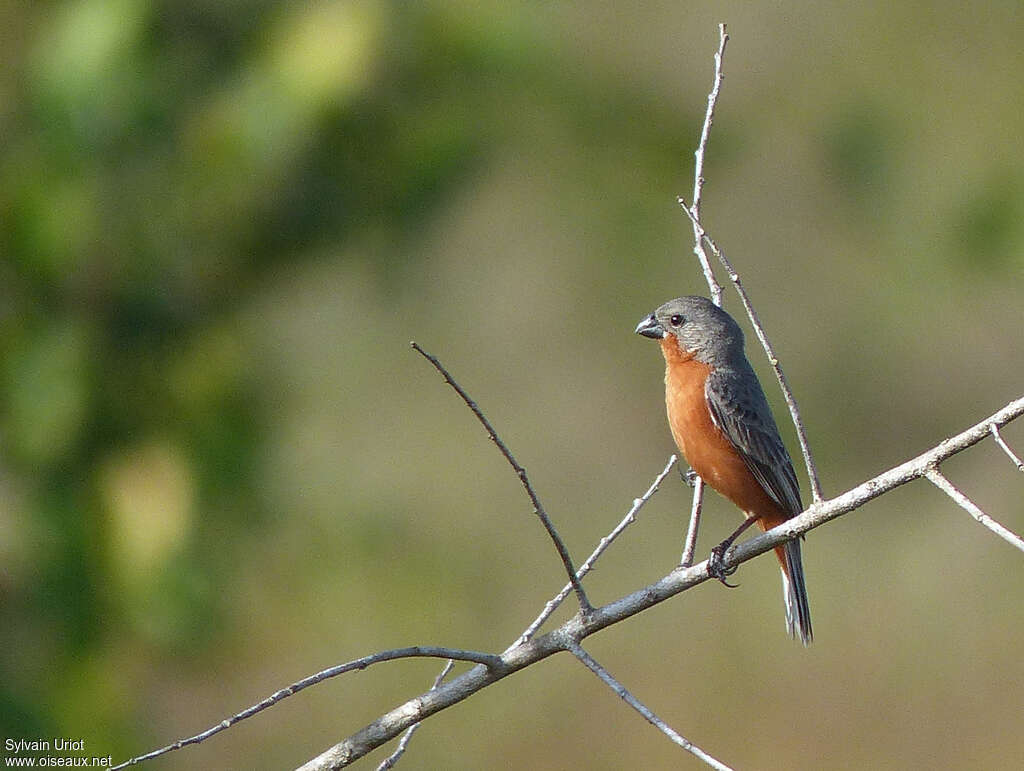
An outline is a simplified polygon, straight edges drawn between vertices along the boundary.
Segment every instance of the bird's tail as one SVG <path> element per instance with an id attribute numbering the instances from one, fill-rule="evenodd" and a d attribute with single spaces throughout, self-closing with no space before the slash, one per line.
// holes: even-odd
<path id="1" fill-rule="evenodd" d="M 775 548 L 781 567 L 784 599 L 785 603 L 787 630 L 792 637 L 800 639 L 804 646 L 809 645 L 813 638 L 808 598 L 801 557 L 801 549 L 799 540 L 793 540 Z"/>

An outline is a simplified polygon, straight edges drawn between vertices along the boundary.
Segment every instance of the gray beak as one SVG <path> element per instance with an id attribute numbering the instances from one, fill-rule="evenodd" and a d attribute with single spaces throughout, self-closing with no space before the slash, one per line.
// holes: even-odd
<path id="1" fill-rule="evenodd" d="M 665 332 L 652 313 L 652 314 L 642 320 L 635 329 L 635 333 L 647 337 L 654 339 L 660 339 L 665 336 Z"/>

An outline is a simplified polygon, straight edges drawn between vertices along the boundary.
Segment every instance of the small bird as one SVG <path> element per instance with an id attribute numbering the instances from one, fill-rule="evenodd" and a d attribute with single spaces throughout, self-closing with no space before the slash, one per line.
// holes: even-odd
<path id="1" fill-rule="evenodd" d="M 727 574 L 719 564 L 731 544 L 755 521 L 766 531 L 803 511 L 793 463 L 781 438 L 759 381 L 744 352 L 744 335 L 734 318 L 703 296 L 683 296 L 663 304 L 638 324 L 635 333 L 659 340 L 665 361 L 665 396 L 669 426 L 676 444 L 692 468 L 705 482 L 740 508 L 747 519 L 731 536 L 712 550 L 708 571 L 724 583 Z M 781 565 L 787 631 L 808 646 L 813 636 L 799 540 L 792 540 L 774 549 Z"/>

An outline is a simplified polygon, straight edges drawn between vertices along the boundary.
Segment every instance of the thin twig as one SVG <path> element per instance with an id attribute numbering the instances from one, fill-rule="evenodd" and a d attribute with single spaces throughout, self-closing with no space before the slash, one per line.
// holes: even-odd
<path id="1" fill-rule="evenodd" d="M 949 481 L 941 472 L 936 465 L 925 471 L 925 476 L 934 484 L 965 510 L 977 521 L 1018 549 L 1024 552 L 1024 539 L 1011 531 L 989 516 Z"/>
<path id="2" fill-rule="evenodd" d="M 435 646 L 412 646 L 403 648 L 383 651 L 323 670 L 300 680 L 200 733 L 176 741 L 164 747 L 134 758 L 112 767 L 112 771 L 166 754 L 192 744 L 197 744 L 234 725 L 257 714 L 306 688 L 350 671 L 365 669 L 373 664 L 404 658 L 428 657 L 468 661 L 483 665 L 488 670 L 500 669 L 503 665 L 501 657 L 488 653 Z"/>
<path id="3" fill-rule="evenodd" d="M 692 563 L 694 557 L 701 515 L 704 483 L 703 479 L 697 474 L 694 484 L 690 519 L 684 545 L 684 549 L 679 564 L 684 567 L 689 567 Z"/>
<path id="4" fill-rule="evenodd" d="M 395 766 L 395 765 L 405 752 L 412 737 L 422 723 L 418 722 L 408 728 L 402 736 L 396 749 L 391 755 L 378 765 L 377 771 L 387 771 Z M 454 667 L 455 661 L 450 658 L 436 677 L 430 690 L 436 690 L 441 684 Z"/>
<path id="5" fill-rule="evenodd" d="M 538 516 L 548 533 L 558 552 L 579 602 L 581 611 L 585 616 L 593 609 L 577 576 L 571 557 L 565 544 L 551 522 L 542 505 L 537 494 L 529 480 L 525 470 L 515 459 L 511 452 L 497 433 L 489 421 L 471 397 L 454 379 L 438 359 L 421 348 L 416 342 L 412 340 L 411 347 L 428 360 L 467 405 L 484 427 L 490 438 L 494 442 L 513 469 L 524 487 L 533 505 L 534 513 Z"/>
<path id="6" fill-rule="evenodd" d="M 672 455 L 662 472 L 658 475 L 645 493 L 639 498 L 635 499 L 631 508 L 611 532 L 600 541 L 592 553 L 582 565 L 577 573 L 577 577 L 581 579 L 589 572 L 603 553 L 635 519 L 638 512 L 654 494 L 677 461 L 676 455 Z M 514 647 L 523 643 L 532 637 L 571 591 L 570 585 L 567 584 L 555 597 L 548 601 L 539 615 L 524 631 L 510 647 Z"/>
<path id="7" fill-rule="evenodd" d="M 710 755 L 679 734 L 635 697 L 575 641 L 570 641 L 567 647 L 570 652 L 607 685 L 624 701 L 678 746 L 689 752 L 709 766 L 720 771 L 733 771 L 730 767 Z"/>
<path id="8" fill-rule="evenodd" d="M 700 138 L 695 154 L 693 205 L 692 209 L 695 219 L 699 221 L 703 187 L 706 181 L 703 174 L 706 147 L 709 139 L 721 86 L 724 77 L 722 68 L 725 49 L 729 37 L 726 31 L 726 26 L 723 22 L 719 27 L 720 38 L 719 47 L 714 57 L 715 67 L 713 85 L 707 99 L 707 108 Z M 694 251 L 708 284 L 712 299 L 715 305 L 721 306 L 722 289 L 715 277 L 711 263 L 704 249 L 703 242 L 698 226 L 694 224 L 694 236 L 695 242 Z"/>
<path id="9" fill-rule="evenodd" d="M 997 426 L 993 424 L 991 427 L 991 432 L 996 442 L 1004 451 L 1015 465 L 1019 471 L 1024 472 L 1024 463 L 1004 441 Z"/>
<path id="10" fill-rule="evenodd" d="M 810 449 L 803 423 L 794 397 L 779 363 L 778 359 L 748 296 L 739 276 L 726 256 L 704 229 L 682 197 L 678 197 L 677 201 L 699 231 L 702 239 L 710 248 L 726 270 L 739 295 L 757 336 L 766 354 L 778 381 L 794 424 L 807 469 L 813 502 L 817 503 L 822 500 L 821 486 L 817 470 Z"/>
<path id="11" fill-rule="evenodd" d="M 698 225 L 702 201 L 702 195 L 705 182 L 704 171 L 705 155 L 724 76 L 723 65 L 725 50 L 729 37 L 724 23 L 719 23 L 719 46 L 714 58 L 715 69 L 712 87 L 707 97 L 707 107 L 699 141 L 695 154 L 693 201 L 692 212 L 695 220 L 693 224 L 694 238 L 694 253 L 703 272 L 714 304 L 720 307 L 722 303 L 722 289 L 715 277 L 713 268 L 706 252 Z M 694 484 L 690 519 L 680 564 L 691 565 L 696 546 L 704 491 L 704 481 L 698 475 Z"/>

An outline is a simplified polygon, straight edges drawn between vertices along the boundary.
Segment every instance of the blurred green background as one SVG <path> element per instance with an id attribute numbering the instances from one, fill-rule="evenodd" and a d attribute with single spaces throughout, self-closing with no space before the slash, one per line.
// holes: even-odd
<path id="1" fill-rule="evenodd" d="M 1024 380 L 1024 14 L 1020 3 L 464 3 L 79 0 L 4 4 L 0 12 L 0 725 L 4 738 L 82 737 L 88 754 L 122 759 L 203 729 L 306 674 L 379 649 L 421 643 L 501 651 L 564 583 L 560 565 L 515 478 L 468 411 L 408 344 L 412 338 L 440 357 L 475 397 L 523 464 L 578 561 L 611 528 L 674 452 L 663 416 L 660 351 L 631 332 L 639 319 L 671 296 L 706 291 L 675 194 L 687 195 L 721 21 L 730 22 L 725 83 L 708 157 L 704 221 L 740 270 L 799 400 L 827 495 L 834 495 L 981 419 L 1021 393 Z M 676 730 L 737 768 L 1010 768 L 1023 758 L 1022 558 L 924 482 L 916 482 L 810 535 L 804 549 L 817 642 L 807 651 L 785 637 L 777 565 L 768 557 L 742 567 L 735 592 L 709 583 L 588 641 L 591 652 Z M 698 768 L 577 663 L 558 656 L 432 719 L 417 735 L 401 768 Z M 205 743 L 146 765 L 158 769 L 294 767 L 430 684 L 438 662 L 391 663 L 311 689 Z M 664 575 L 678 560 L 690 495 L 674 475 L 587 582 L 593 601 L 605 603 Z M 1024 531 L 1023 479 L 990 441 L 945 466 L 951 479 L 1012 530 Z M 738 524 L 736 510 L 711 495 L 699 554 Z M 1024 422 L 1003 432 L 1024 453 Z M 772 381 L 755 343 L 749 349 L 767 387 Z"/>

